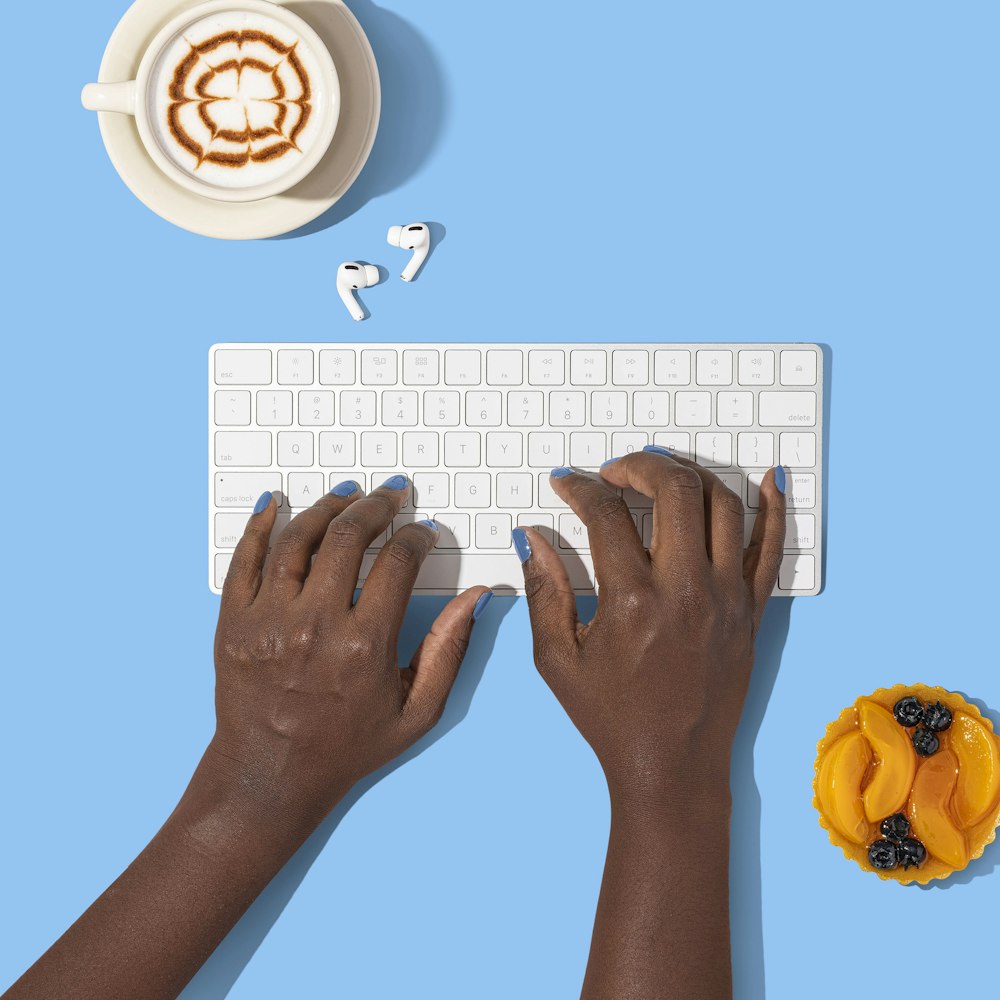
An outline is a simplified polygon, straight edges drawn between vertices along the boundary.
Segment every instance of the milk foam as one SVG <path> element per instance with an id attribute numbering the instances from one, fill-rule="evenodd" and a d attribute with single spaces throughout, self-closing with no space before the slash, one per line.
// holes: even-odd
<path id="1" fill-rule="evenodd" d="M 298 166 L 320 136 L 329 100 L 321 62 L 294 30 L 269 16 L 251 12 L 225 11 L 202 18 L 185 27 L 164 47 L 152 70 L 147 95 L 149 118 L 160 148 L 174 164 L 200 182 L 229 189 L 247 189 L 276 180 Z"/>

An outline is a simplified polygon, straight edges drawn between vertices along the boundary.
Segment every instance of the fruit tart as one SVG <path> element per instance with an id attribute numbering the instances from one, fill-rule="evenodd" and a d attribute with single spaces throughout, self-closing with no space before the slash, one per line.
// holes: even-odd
<path id="1" fill-rule="evenodd" d="M 887 880 L 924 883 L 947 877 L 981 855 L 1000 825 L 1000 741 L 990 720 L 959 695 L 939 688 L 916 684 L 883 689 L 856 700 L 831 723 L 817 748 L 813 801 L 832 842 L 863 869 Z"/>

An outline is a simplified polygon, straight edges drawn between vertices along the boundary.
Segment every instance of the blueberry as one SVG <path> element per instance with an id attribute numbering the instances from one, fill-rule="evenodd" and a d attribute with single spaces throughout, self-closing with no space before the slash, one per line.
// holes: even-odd
<path id="1" fill-rule="evenodd" d="M 905 727 L 912 727 L 917 725 L 923 720 L 923 706 L 917 697 L 909 696 L 898 700 L 893 709 L 894 717 L 899 724 Z"/>
<path id="2" fill-rule="evenodd" d="M 952 715 L 948 708 L 939 701 L 935 703 L 926 705 L 923 712 L 923 725 L 928 729 L 934 732 L 941 732 L 948 729 L 952 723 Z"/>
<path id="3" fill-rule="evenodd" d="M 899 862 L 897 848 L 892 842 L 886 839 L 882 839 L 870 844 L 868 851 L 869 861 L 874 868 L 881 870 L 890 870 L 896 868 Z"/>
<path id="4" fill-rule="evenodd" d="M 912 838 L 906 838 L 901 841 L 897 847 L 897 852 L 898 860 L 906 870 L 913 866 L 918 866 L 922 864 L 926 857 L 926 850 L 923 844 L 919 840 Z"/>
<path id="5" fill-rule="evenodd" d="M 897 813 L 883 820 L 880 826 L 880 830 L 883 836 L 891 841 L 898 842 L 909 836 L 910 830 L 910 825 L 906 817 L 901 813 Z"/>
<path id="6" fill-rule="evenodd" d="M 912 735 L 912 743 L 917 754 L 924 757 L 928 757 L 936 753 L 939 748 L 939 739 L 934 733 L 927 729 L 921 728 L 917 728 Z"/>

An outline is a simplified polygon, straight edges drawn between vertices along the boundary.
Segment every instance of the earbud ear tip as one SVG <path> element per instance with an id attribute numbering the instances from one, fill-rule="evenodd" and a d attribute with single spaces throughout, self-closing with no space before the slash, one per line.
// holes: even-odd
<path id="1" fill-rule="evenodd" d="M 399 248 L 403 232 L 403 226 L 393 226 L 388 229 L 387 242 L 392 245 Z"/>
<path id="2" fill-rule="evenodd" d="M 364 269 L 367 283 L 367 286 L 370 287 L 378 284 L 380 279 L 380 273 L 378 267 L 373 265 L 365 265 Z"/>

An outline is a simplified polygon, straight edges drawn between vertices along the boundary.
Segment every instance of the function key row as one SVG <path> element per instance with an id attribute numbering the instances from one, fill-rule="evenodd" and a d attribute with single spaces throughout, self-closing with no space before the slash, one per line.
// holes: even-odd
<path id="1" fill-rule="evenodd" d="M 813 386 L 817 384 L 817 356 L 813 350 L 791 349 L 772 350 L 684 349 L 640 350 L 562 349 L 446 349 L 375 349 L 356 351 L 352 349 L 277 349 L 275 373 L 270 349 L 256 349 L 219 349 L 215 355 L 215 382 L 220 385 L 286 385 L 392 386 L 398 384 L 421 386 L 533 385 L 626 386 L 682 386 L 694 384 L 701 386 Z"/>

